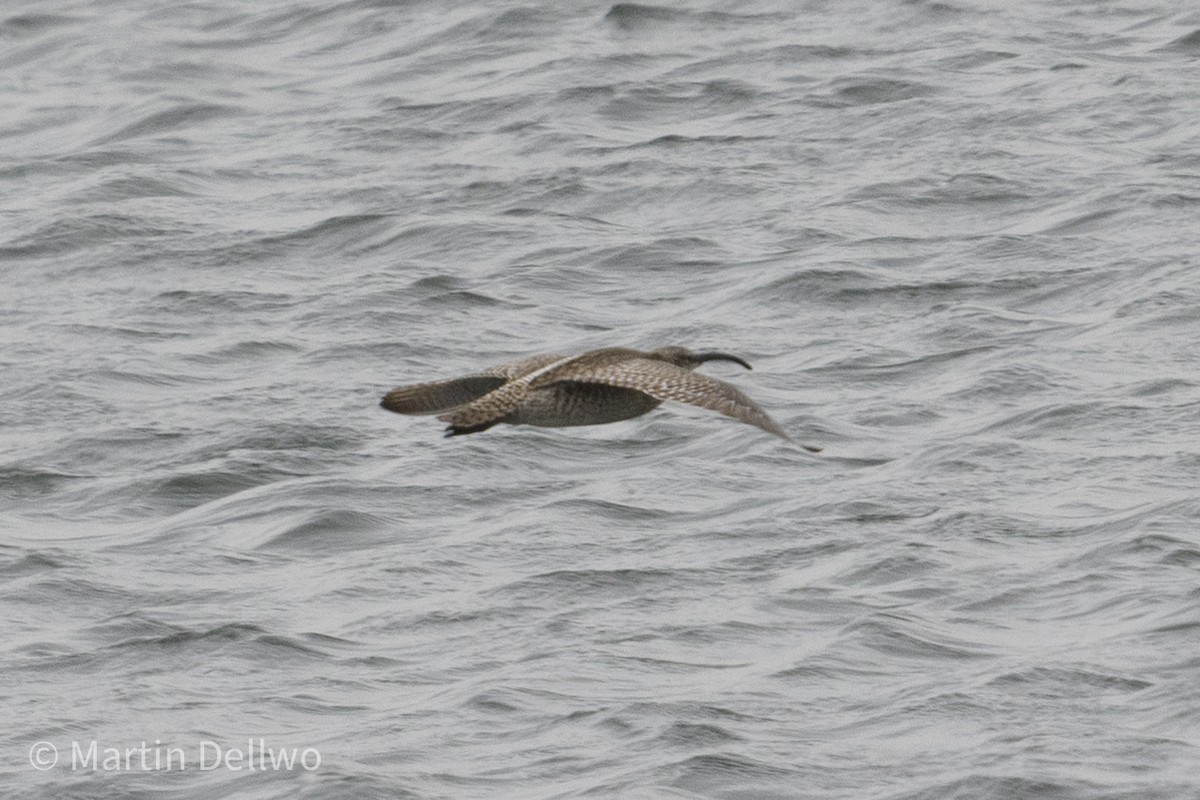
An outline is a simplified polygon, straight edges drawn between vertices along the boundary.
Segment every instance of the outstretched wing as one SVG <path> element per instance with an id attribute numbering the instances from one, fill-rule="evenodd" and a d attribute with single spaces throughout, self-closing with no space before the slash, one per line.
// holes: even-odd
<path id="1" fill-rule="evenodd" d="M 439 415 L 438 420 L 448 423 L 446 435 L 450 436 L 471 433 L 485 430 L 501 421 L 516 409 L 528 392 L 528 382 L 519 380 L 509 382 L 497 389 L 470 403 L 451 410 L 444 414 Z"/>
<path id="2" fill-rule="evenodd" d="M 554 370 L 551 381 L 568 380 L 601 384 L 638 390 L 660 401 L 676 401 L 715 411 L 749 424 L 790 441 L 791 437 L 753 400 L 737 388 L 720 380 L 661 361 L 641 358 L 632 358 L 598 366 L 590 366 L 578 375 L 573 375 L 569 365 Z"/>
<path id="3" fill-rule="evenodd" d="M 449 410 L 437 418 L 448 423 L 447 436 L 458 435 L 486 430 L 516 410 L 529 391 L 532 384 L 548 372 L 554 372 L 560 365 L 576 360 L 579 356 L 562 357 L 538 356 L 509 366 L 521 369 L 521 373 L 497 388 L 466 404 Z"/>
<path id="4" fill-rule="evenodd" d="M 483 375 L 475 375 L 462 378 L 397 387 L 386 394 L 381 403 L 383 408 L 397 413 L 415 415 L 440 413 L 452 408 L 469 403 L 504 385 L 507 381 L 503 378 Z"/>
<path id="5" fill-rule="evenodd" d="M 416 415 L 442 413 L 474 401 L 503 386 L 508 382 L 562 359 L 561 355 L 547 354 L 532 357 L 492 367 L 478 374 L 465 377 L 398 387 L 387 393 L 382 400 L 381 406 L 397 413 Z"/>

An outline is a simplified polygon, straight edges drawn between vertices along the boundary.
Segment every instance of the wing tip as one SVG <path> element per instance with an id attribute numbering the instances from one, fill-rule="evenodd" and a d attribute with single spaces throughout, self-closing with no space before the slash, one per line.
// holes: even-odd
<path id="1" fill-rule="evenodd" d="M 762 429 L 779 437 L 790 443 L 807 451 L 814 453 L 822 452 L 824 448 L 798 441 L 789 434 L 776 422 L 764 413 L 767 424 L 763 424 L 759 425 Z"/>
<path id="2" fill-rule="evenodd" d="M 384 409 L 396 413 L 405 413 L 401 404 L 397 402 L 396 393 L 396 389 L 384 395 L 379 402 L 379 406 Z"/>
<path id="3" fill-rule="evenodd" d="M 430 413 L 426 403 L 422 403 L 421 398 L 415 387 L 398 387 L 386 393 L 382 398 L 379 405 L 386 410 L 399 414 L 416 415 Z"/>

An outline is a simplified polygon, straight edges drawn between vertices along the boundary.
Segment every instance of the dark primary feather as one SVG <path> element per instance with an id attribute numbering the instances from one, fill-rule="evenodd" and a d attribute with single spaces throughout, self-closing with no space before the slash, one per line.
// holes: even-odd
<path id="1" fill-rule="evenodd" d="M 381 406 L 393 412 L 416 415 L 440 413 L 471 402 L 506 384 L 506 378 L 480 375 L 456 379 L 399 387 L 385 394 Z"/>

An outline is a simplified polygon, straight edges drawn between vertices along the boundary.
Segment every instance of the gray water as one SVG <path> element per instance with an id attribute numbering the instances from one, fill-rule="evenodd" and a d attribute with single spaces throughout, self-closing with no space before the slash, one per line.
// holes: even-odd
<path id="1" fill-rule="evenodd" d="M 1168 2 L 764 2 L 643 5 L 209 0 L 205 3 L 8 1 L 0 18 L 0 710 L 0 787 L 6 797 L 91 798 L 1172 798 L 1200 798 L 1200 224 L 1200 12 Z M 507 428 L 445 440 L 435 419 L 393 416 L 376 405 L 393 385 L 458 375 L 529 353 L 668 344 L 733 351 L 756 369 L 712 362 L 703 370 L 743 388 L 818 456 L 716 414 L 669 404 L 640 419 L 587 429 Z M 263 750 L 307 759 L 275 769 Z"/>

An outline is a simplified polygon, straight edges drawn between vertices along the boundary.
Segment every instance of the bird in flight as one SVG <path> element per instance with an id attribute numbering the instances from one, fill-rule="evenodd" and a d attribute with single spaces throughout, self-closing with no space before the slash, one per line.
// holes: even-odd
<path id="1" fill-rule="evenodd" d="M 709 409 L 757 427 L 789 441 L 795 441 L 751 398 L 730 384 L 693 371 L 707 361 L 731 361 L 751 370 L 750 364 L 736 356 L 719 352 L 693 352 L 682 347 L 668 346 L 646 352 L 624 348 L 603 348 L 572 356 L 548 353 L 493 367 L 465 377 L 398 387 L 384 395 L 381 406 L 396 413 L 418 415 L 438 414 L 438 419 L 447 423 L 446 437 L 481 432 L 499 423 L 555 427 L 600 424 L 629 419 L 647 413 L 669 400 Z M 819 452 L 821 448 L 800 443 L 808 451 Z"/>

